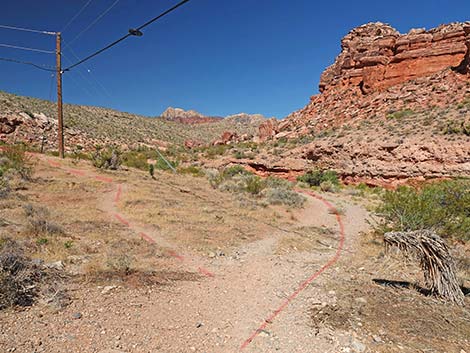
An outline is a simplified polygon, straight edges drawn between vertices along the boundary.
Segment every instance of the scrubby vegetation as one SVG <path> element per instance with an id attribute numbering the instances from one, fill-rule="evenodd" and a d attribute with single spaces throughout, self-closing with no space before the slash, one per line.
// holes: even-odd
<path id="1" fill-rule="evenodd" d="M 338 176 L 336 172 L 331 170 L 320 170 L 312 170 L 297 178 L 298 181 L 306 184 L 311 187 L 320 187 L 321 190 L 327 192 L 335 192 L 339 189 L 339 185 L 340 185 Z"/>
<path id="2" fill-rule="evenodd" d="M 91 159 L 94 166 L 98 168 L 103 169 L 117 170 L 120 166 L 122 162 L 121 156 L 121 152 L 117 148 L 110 146 L 102 147 L 97 145 L 96 151 L 92 154 Z"/>
<path id="3" fill-rule="evenodd" d="M 213 187 L 220 190 L 240 194 L 246 194 L 257 198 L 265 204 L 282 204 L 294 207 L 301 207 L 305 201 L 304 197 L 292 190 L 293 186 L 291 183 L 285 180 L 272 177 L 265 179 L 255 175 L 239 165 L 235 165 L 220 171 L 211 170 L 207 172 L 208 179 Z"/>
<path id="4" fill-rule="evenodd" d="M 0 150 L 0 177 L 4 176 L 10 172 L 14 172 L 19 174 L 23 179 L 27 180 L 31 179 L 32 175 L 32 162 L 30 157 L 26 154 L 26 150 L 25 146 L 21 145 L 13 145 L 9 146 L 3 146 Z"/>
<path id="5" fill-rule="evenodd" d="M 376 227 L 381 234 L 390 231 L 412 231 L 424 229 L 432 230 L 443 237 L 470 240 L 470 180 L 455 180 L 453 181 L 446 181 L 429 184 L 419 189 L 408 187 L 401 187 L 394 191 L 386 191 L 383 195 L 382 204 L 378 207 L 377 212 L 381 217 L 382 221 Z"/>

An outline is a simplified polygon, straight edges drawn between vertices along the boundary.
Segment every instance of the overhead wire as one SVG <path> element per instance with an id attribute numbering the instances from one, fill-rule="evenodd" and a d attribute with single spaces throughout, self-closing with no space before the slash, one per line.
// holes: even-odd
<path id="1" fill-rule="evenodd" d="M 185 4 L 191 0 L 183 0 L 177 4 L 155 17 L 135 29 L 130 29 L 128 33 L 120 38 L 109 44 L 103 48 L 91 54 L 83 59 L 68 67 L 63 70 L 64 72 L 72 69 L 98 55 L 116 45 L 128 38 L 128 37 L 138 35 L 138 36 L 142 35 L 141 30 L 146 27 L 163 17 Z"/>
<path id="2" fill-rule="evenodd" d="M 22 61 L 14 59 L 8 58 L 0 57 L 0 61 L 2 61 L 20 64 L 29 65 L 41 70 L 52 72 L 54 72 L 57 70 L 53 68 L 45 65 L 38 64 L 31 62 Z"/>
<path id="3" fill-rule="evenodd" d="M 94 90 L 102 95 L 104 94 L 105 95 L 111 99 L 112 99 L 111 95 L 109 93 L 104 87 L 103 84 L 102 86 L 96 78 L 94 82 L 91 77 L 93 76 L 87 77 L 86 73 L 82 72 L 79 67 L 77 70 L 78 73 L 81 77 L 86 83 L 94 88 Z M 62 53 L 67 62 L 71 62 L 70 57 L 64 53 Z M 91 71 L 87 71 L 90 73 L 91 75 Z M 76 55 L 72 53 L 74 56 Z"/>
<path id="4" fill-rule="evenodd" d="M 93 0 L 88 0 L 82 7 L 67 23 L 61 30 L 61 32 L 64 32 L 70 25 L 72 23 L 77 19 L 80 15 L 89 5 Z"/>
<path id="5" fill-rule="evenodd" d="M 51 35 L 55 35 L 57 34 L 56 32 L 39 30 L 32 29 L 20 27 L 5 25 L 0 25 L 0 28 L 12 30 L 22 31 L 36 33 Z"/>
<path id="6" fill-rule="evenodd" d="M 98 22 L 110 11 L 118 4 L 120 0 L 116 0 L 111 5 L 84 29 L 76 35 L 73 39 L 68 42 L 68 47 L 90 29 Z"/>
<path id="7" fill-rule="evenodd" d="M 8 48 L 17 49 L 28 51 L 38 52 L 40 53 L 53 54 L 56 52 L 54 51 L 50 51 L 41 49 L 26 47 L 13 45 L 7 44 L 0 44 L 0 47 L 4 47 Z"/>

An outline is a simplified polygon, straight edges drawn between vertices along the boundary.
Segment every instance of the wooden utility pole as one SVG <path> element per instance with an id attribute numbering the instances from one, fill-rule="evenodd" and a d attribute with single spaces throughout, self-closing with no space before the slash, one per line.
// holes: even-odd
<path id="1" fill-rule="evenodd" d="M 59 157 L 64 159 L 64 142 L 63 121 L 63 117 L 62 94 L 62 79 L 61 56 L 61 34 L 62 33 L 58 32 L 56 38 L 56 56 L 57 60 L 56 63 L 57 71 L 56 76 L 57 74 L 57 96 L 58 118 L 58 141 Z"/>

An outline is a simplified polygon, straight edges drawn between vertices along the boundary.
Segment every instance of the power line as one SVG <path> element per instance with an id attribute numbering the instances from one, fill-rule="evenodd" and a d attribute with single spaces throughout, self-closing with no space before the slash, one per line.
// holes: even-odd
<path id="1" fill-rule="evenodd" d="M 175 10 L 191 0 L 184 0 L 157 16 L 142 25 L 136 29 L 129 29 L 129 33 L 120 38 L 101 49 L 88 56 L 63 70 L 64 72 L 69 71 L 73 68 L 85 62 L 107 50 L 121 42 L 131 36 L 142 36 L 141 30 L 151 24 L 168 14 Z"/>
<path id="2" fill-rule="evenodd" d="M 68 28 L 71 23 L 73 23 L 74 20 L 80 16 L 80 15 L 88 6 L 93 0 L 88 0 L 84 5 L 69 21 L 62 29 L 61 32 L 64 32 L 65 29 Z"/>
<path id="3" fill-rule="evenodd" d="M 17 49 L 29 51 L 44 53 L 49 54 L 53 54 L 56 52 L 52 51 L 49 51 L 41 49 L 32 48 L 20 46 L 13 45 L 7 44 L 0 44 L 0 47 L 3 47 Z"/>
<path id="4" fill-rule="evenodd" d="M 69 46 L 74 42 L 97 23 L 102 18 L 113 8 L 115 7 L 120 0 L 117 0 L 101 14 L 84 29 L 70 41 L 69 40 L 68 46 Z"/>
<path id="5" fill-rule="evenodd" d="M 36 64 L 31 62 L 27 62 L 14 59 L 0 57 L 0 61 L 2 61 L 20 64 L 29 65 L 34 67 L 45 71 L 53 72 L 57 71 L 53 68 L 45 65 Z"/>
<path id="6" fill-rule="evenodd" d="M 44 34 L 51 35 L 56 35 L 56 33 L 51 31 L 46 31 L 31 29 L 19 27 L 4 25 L 0 25 L 0 28 L 12 30 L 22 31 L 29 32 Z"/>

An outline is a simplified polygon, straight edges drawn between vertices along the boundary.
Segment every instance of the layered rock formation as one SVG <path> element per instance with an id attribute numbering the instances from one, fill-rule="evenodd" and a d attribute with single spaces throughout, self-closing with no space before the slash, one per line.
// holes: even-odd
<path id="1" fill-rule="evenodd" d="M 312 97 L 306 107 L 292 114 L 282 121 L 267 121 L 260 125 L 258 137 L 260 141 L 285 139 L 298 140 L 304 137 L 311 137 L 314 141 L 295 151 L 296 157 L 312 164 L 336 169 L 348 180 L 381 178 L 397 180 L 412 177 L 443 177 L 453 175 L 470 175 L 470 140 L 465 133 L 455 134 L 452 144 L 435 127 L 433 132 L 427 130 L 430 126 L 422 125 L 427 141 L 419 140 L 404 125 L 397 146 L 391 150 L 382 147 L 390 143 L 386 132 L 377 133 L 383 125 L 390 125 L 390 118 L 397 116 L 415 115 L 421 117 L 414 125 L 426 122 L 426 115 L 433 116 L 432 124 L 441 119 L 443 125 L 448 124 L 453 118 L 458 126 L 470 126 L 470 114 L 467 109 L 457 108 L 470 99 L 470 22 L 445 25 L 429 30 L 415 29 L 406 34 L 401 34 L 389 25 L 378 23 L 370 23 L 352 30 L 341 42 L 342 51 L 335 61 L 321 76 L 319 87 L 321 93 Z M 361 134 L 350 134 L 350 138 L 338 137 L 325 139 L 321 137 L 344 127 L 354 129 L 365 121 L 376 128 L 362 131 L 368 143 L 350 141 L 354 138 L 358 140 L 362 138 Z M 439 114 L 430 113 L 439 110 Z"/>
<path id="2" fill-rule="evenodd" d="M 177 122 L 185 124 L 196 124 L 205 123 L 216 122 L 222 119 L 221 117 L 213 117 L 205 116 L 194 110 L 190 110 L 186 111 L 180 108 L 169 107 L 161 114 L 161 118 L 165 119 L 165 120 Z"/>
<path id="3" fill-rule="evenodd" d="M 457 23 L 446 25 L 427 31 L 423 29 L 414 29 L 407 34 L 403 35 L 390 26 L 380 23 L 371 23 L 355 29 L 343 38 L 341 45 L 342 51 L 333 65 L 326 69 L 320 80 L 320 92 L 336 89 L 343 89 L 349 87 L 359 87 L 364 94 L 385 89 L 412 79 L 429 75 L 450 67 L 462 73 L 468 73 L 469 67 L 470 23 Z"/>

